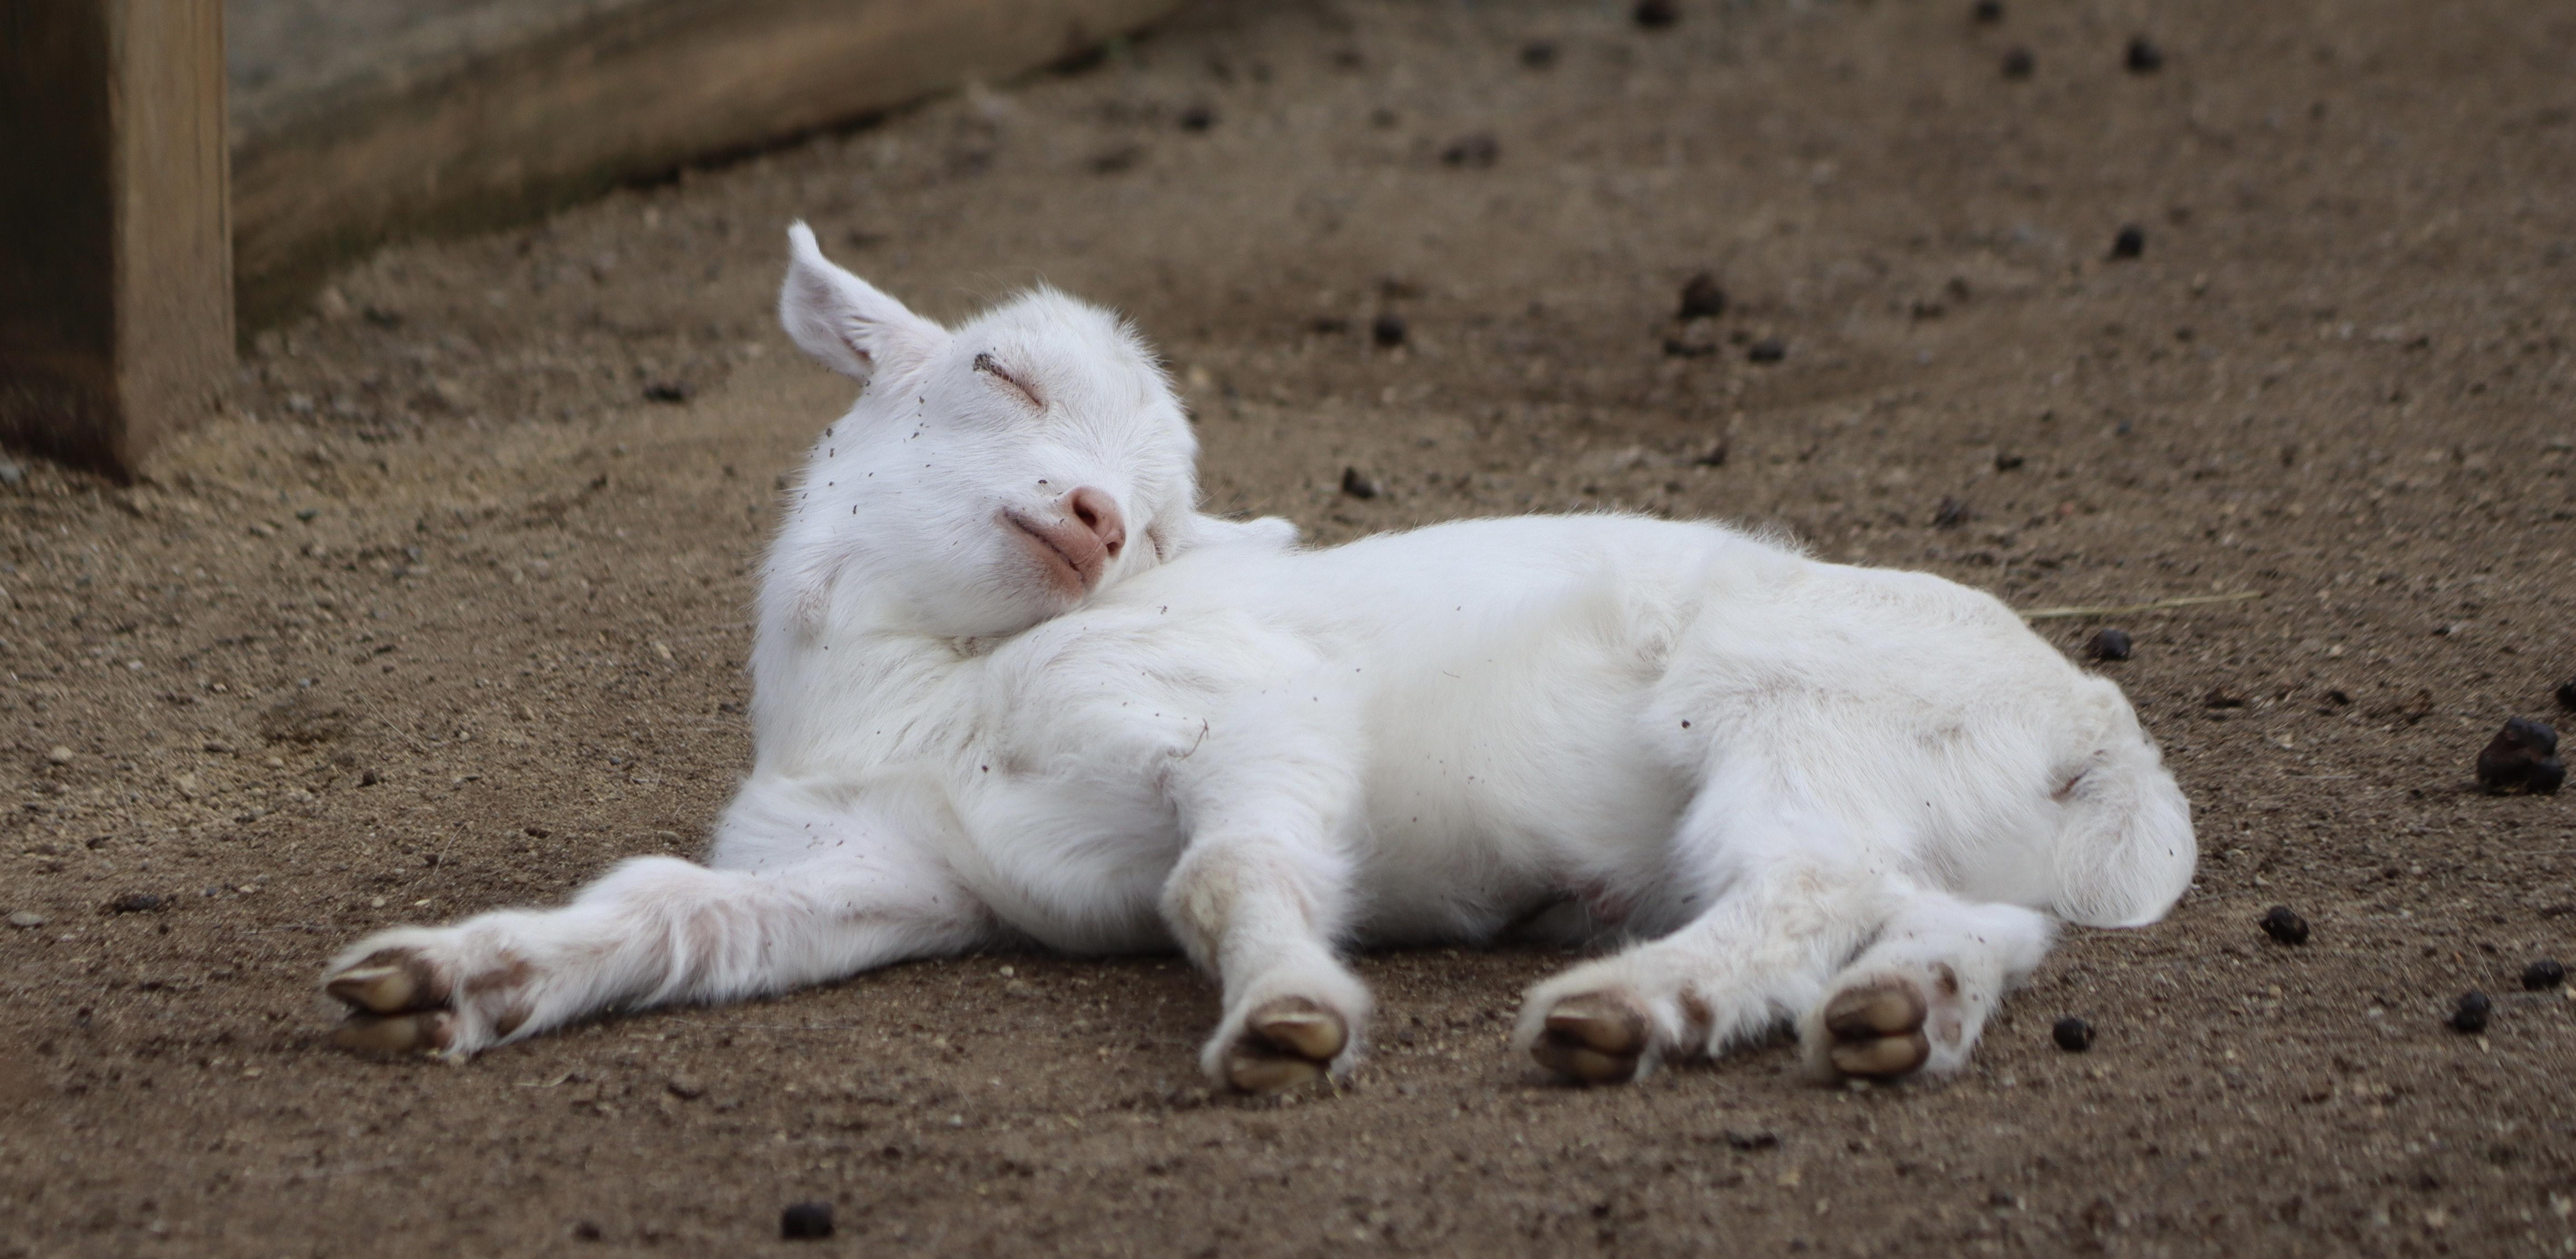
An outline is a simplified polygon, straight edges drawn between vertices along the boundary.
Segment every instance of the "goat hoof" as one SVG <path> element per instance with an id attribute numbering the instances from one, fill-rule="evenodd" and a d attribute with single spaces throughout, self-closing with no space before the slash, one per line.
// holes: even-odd
<path id="1" fill-rule="evenodd" d="M 1645 1013 L 1629 1000 L 1618 995 L 1597 992 L 1573 996 L 1557 1004 L 1546 1016 L 1542 1033 L 1531 1045 L 1532 1057 L 1551 1072 L 1587 1084 L 1623 1083 L 1635 1078 L 1649 1045 L 1649 1025 Z"/>
<path id="2" fill-rule="evenodd" d="M 1241 1091 L 1258 1094 L 1278 1093 L 1325 1077 L 1350 1040 L 1344 1020 L 1310 1000 L 1291 996 L 1267 1003 L 1248 1017 L 1243 1034 L 1225 1055 L 1224 1070 L 1229 1085 Z"/>
<path id="3" fill-rule="evenodd" d="M 1833 1041 L 1825 1056 L 1833 1068 L 1842 1075 L 1884 1079 L 1904 1076 L 1920 1069 L 1930 1056 L 1930 1042 L 1923 1030 L 1928 1008 L 1922 995 L 1912 984 L 1899 980 L 1884 980 L 1838 993 L 1826 1006 L 1823 1022 Z"/>
<path id="4" fill-rule="evenodd" d="M 428 1009 L 444 1004 L 444 997 L 434 976 L 416 955 L 393 949 L 371 955 L 359 963 L 326 977 L 324 993 L 349 1005 L 355 1011 L 384 1015 Z"/>
<path id="5" fill-rule="evenodd" d="M 448 1047 L 453 1017 L 444 1011 L 384 1016 L 354 1012 L 333 1033 L 332 1040 L 341 1048 L 357 1052 L 393 1055 L 440 1052 Z"/>

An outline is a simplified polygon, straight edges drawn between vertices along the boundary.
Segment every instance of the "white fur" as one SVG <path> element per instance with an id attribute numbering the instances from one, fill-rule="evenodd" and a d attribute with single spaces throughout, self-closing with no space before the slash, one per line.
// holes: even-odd
<path id="1" fill-rule="evenodd" d="M 561 910 L 505 912 L 361 941 L 334 968 L 407 950 L 454 988 L 443 1048 L 456 1057 L 608 1008 L 769 993 L 908 958 L 1025 941 L 1078 954 L 1181 948 L 1223 983 L 1224 1015 L 1203 1063 L 1216 1076 L 1254 1010 L 1302 997 L 1348 1023 L 1337 1072 L 1358 1056 L 1369 997 L 1340 959 L 1354 946 L 1490 942 L 1512 930 L 1638 942 L 1533 989 L 1522 1040 L 1568 995 L 1611 991 L 1647 1012 L 1654 1037 L 1640 1065 L 1719 1052 L 1790 1024 L 1821 1054 L 1821 1010 L 1832 993 L 1886 977 L 1952 977 L 1925 1024 L 1935 1071 L 1959 1065 L 1999 995 L 2039 963 L 2056 919 L 2109 927 L 2157 920 L 2188 884 L 2195 856 L 2186 803 L 2116 686 L 2069 663 L 1993 598 L 1929 575 L 1832 565 L 1723 527 L 1606 515 L 1457 522 L 1306 551 L 1282 522 L 1226 523 L 1195 511 L 1194 440 L 1162 374 L 1132 332 L 1100 311 L 1042 290 L 946 332 L 823 259 L 799 224 L 781 314 L 795 340 L 866 390 L 813 447 L 763 576 L 753 660 L 757 759 L 702 868 L 662 858 L 629 862 Z M 1001 511 L 1056 518 L 1077 486 L 1114 499 L 1132 537 L 1086 593 L 1049 586 Z"/>

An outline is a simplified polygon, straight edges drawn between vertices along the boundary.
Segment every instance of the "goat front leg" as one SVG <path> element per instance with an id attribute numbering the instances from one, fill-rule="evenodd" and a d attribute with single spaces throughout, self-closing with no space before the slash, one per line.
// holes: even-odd
<path id="1" fill-rule="evenodd" d="M 324 973 L 322 989 L 351 1009 L 334 1039 L 352 1050 L 425 1053 L 453 1061 L 604 1011 L 685 1002 L 731 1001 L 836 979 L 894 961 L 963 951 L 1001 936 L 992 916 L 932 858 L 902 846 L 845 843 L 819 846 L 803 859 L 754 869 L 713 869 L 666 856 L 630 859 L 559 909 L 493 911 L 442 927 L 396 927 L 364 938 L 340 954 Z"/>
<path id="2" fill-rule="evenodd" d="M 1215 1082 L 1250 1093 L 1274 1093 L 1326 1076 L 1345 1077 L 1360 1056 L 1370 994 L 1339 960 L 1333 942 L 1347 898 L 1348 863 L 1322 845 L 1255 834 L 1195 838 L 1166 885 L 1163 902 L 1166 919 L 1193 960 L 1216 976 L 1222 987 L 1222 1019 L 1201 1055 L 1201 1067 Z"/>

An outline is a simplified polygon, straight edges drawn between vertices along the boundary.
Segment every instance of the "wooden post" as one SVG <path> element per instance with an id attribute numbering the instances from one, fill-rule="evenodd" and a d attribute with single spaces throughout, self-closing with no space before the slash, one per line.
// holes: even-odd
<path id="1" fill-rule="evenodd" d="M 234 351 L 221 0 L 0 0 L 0 441 L 129 478 L 154 442 L 206 413 L 230 378 Z"/>

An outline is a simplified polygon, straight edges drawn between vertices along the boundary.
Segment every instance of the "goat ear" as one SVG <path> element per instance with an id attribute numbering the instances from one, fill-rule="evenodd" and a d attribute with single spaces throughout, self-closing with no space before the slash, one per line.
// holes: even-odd
<path id="1" fill-rule="evenodd" d="M 790 260 L 779 302 L 780 324 L 796 343 L 825 366 L 864 383 L 881 373 L 899 375 L 927 361 L 947 339 L 948 332 L 824 257 L 809 226 L 799 220 L 789 228 Z"/>

